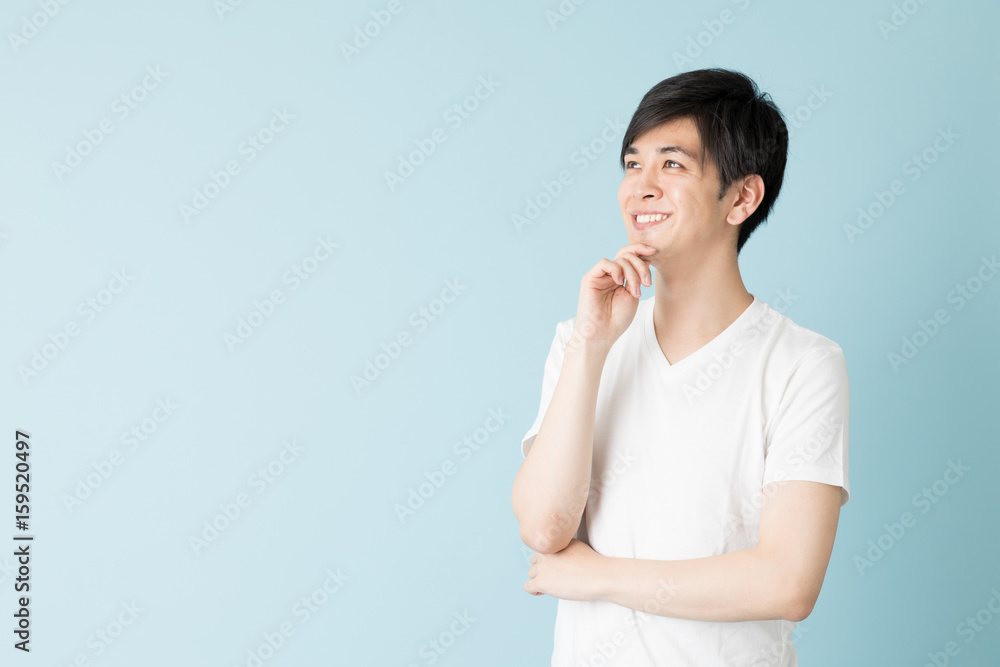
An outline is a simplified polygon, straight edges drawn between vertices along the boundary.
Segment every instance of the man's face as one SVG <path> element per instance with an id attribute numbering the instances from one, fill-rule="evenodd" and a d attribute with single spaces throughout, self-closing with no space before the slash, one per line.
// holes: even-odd
<path id="1" fill-rule="evenodd" d="M 690 118 L 680 118 L 652 129 L 637 137 L 625 153 L 625 172 L 619 189 L 618 198 L 630 244 L 643 243 L 658 249 L 655 258 L 704 256 L 709 249 L 732 245 L 735 251 L 734 226 L 725 221 L 732 203 L 728 196 L 721 201 L 717 197 L 719 189 L 718 172 L 713 162 L 706 158 L 704 169 L 700 166 L 702 149 L 697 127 Z M 642 212 L 661 213 L 667 216 L 664 220 L 643 222 Z"/>

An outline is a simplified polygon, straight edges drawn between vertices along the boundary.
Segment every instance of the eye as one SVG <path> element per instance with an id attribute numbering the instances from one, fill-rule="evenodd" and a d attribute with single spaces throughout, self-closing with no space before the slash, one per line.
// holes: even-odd
<path id="1" fill-rule="evenodd" d="M 672 164 L 677 166 L 683 168 L 683 165 L 675 161 L 671 160 L 667 160 L 665 166 Z M 635 161 L 627 161 L 625 164 L 625 168 L 628 169 L 634 164 L 639 164 Z"/>

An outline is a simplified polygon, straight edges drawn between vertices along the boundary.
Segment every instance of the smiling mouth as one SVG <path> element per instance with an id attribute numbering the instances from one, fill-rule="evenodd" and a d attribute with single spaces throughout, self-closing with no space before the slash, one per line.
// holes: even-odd
<path id="1" fill-rule="evenodd" d="M 653 215 L 631 215 L 633 226 L 636 230 L 644 230 L 662 222 L 669 218 L 670 214 L 655 214 Z"/>

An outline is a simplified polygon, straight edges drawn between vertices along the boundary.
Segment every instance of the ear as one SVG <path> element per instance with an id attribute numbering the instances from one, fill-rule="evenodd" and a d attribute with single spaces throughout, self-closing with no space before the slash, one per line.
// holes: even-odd
<path id="1" fill-rule="evenodd" d="M 732 204 L 731 209 L 726 218 L 727 223 L 734 225 L 739 225 L 751 215 L 761 203 L 764 192 L 764 185 L 763 180 L 758 174 L 752 174 L 733 183 L 728 196 Z"/>

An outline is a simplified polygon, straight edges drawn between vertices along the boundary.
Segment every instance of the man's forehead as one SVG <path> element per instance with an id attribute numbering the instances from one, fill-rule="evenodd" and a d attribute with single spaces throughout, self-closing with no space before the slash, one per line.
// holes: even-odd
<path id="1" fill-rule="evenodd" d="M 701 148 L 697 128 L 689 120 L 683 119 L 688 122 L 679 120 L 663 124 L 645 132 L 634 139 L 625 150 L 625 154 L 637 154 L 641 151 L 645 152 L 652 151 L 658 154 L 679 153 L 692 159 L 700 160 Z"/>
<path id="2" fill-rule="evenodd" d="M 652 152 L 659 155 L 676 154 L 683 155 L 692 160 L 700 160 L 700 152 L 696 146 L 689 141 L 681 141 L 665 138 L 656 140 L 636 141 L 629 145 L 625 150 L 625 155 L 635 155 L 641 152 Z"/>

